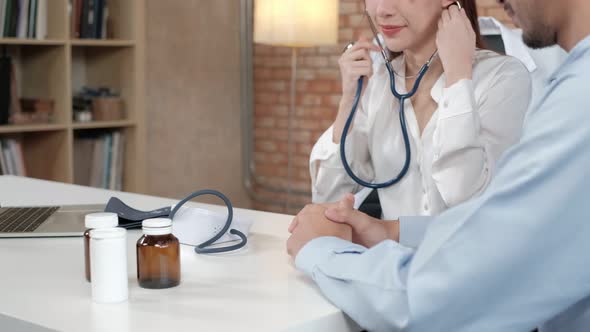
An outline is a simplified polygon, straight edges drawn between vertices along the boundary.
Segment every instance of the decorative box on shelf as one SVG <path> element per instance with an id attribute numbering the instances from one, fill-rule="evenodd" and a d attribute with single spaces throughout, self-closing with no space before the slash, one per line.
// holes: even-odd
<path id="1" fill-rule="evenodd" d="M 54 110 L 54 100 L 50 99 L 32 98 L 20 98 L 20 108 L 17 108 L 10 116 L 10 123 L 19 125 L 32 124 L 40 124 L 51 123 L 52 121 Z"/>
<path id="2" fill-rule="evenodd" d="M 123 100 L 119 97 L 98 97 L 92 99 L 92 110 L 94 121 L 113 121 L 120 120 L 124 119 L 123 108 Z"/>
<path id="3" fill-rule="evenodd" d="M 96 89 L 85 87 L 80 92 L 76 94 L 73 101 L 74 111 L 74 121 L 79 122 L 102 121 L 112 121 L 123 120 L 125 116 L 124 102 L 118 93 L 108 88 L 103 87 Z"/>

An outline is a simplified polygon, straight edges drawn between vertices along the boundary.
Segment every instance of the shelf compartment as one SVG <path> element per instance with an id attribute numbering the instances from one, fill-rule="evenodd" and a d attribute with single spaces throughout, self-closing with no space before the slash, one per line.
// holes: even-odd
<path id="1" fill-rule="evenodd" d="M 93 88 L 106 87 L 113 89 L 119 93 L 123 101 L 123 112 L 124 116 L 123 120 L 134 118 L 133 110 L 135 109 L 135 74 L 134 48 L 120 47 L 109 48 L 92 46 L 72 46 L 72 96 L 85 86 Z"/>
<path id="2" fill-rule="evenodd" d="M 135 185 L 134 174 L 137 167 L 134 149 L 135 149 L 135 129 L 130 127 L 125 128 L 112 129 L 92 129 L 74 132 L 74 147 L 73 152 L 74 168 L 74 183 L 81 185 L 92 186 L 118 190 L 117 185 L 113 186 L 119 177 L 122 188 L 129 188 L 130 185 Z M 109 141 L 104 139 L 105 134 L 112 134 L 116 132 L 120 133 L 123 144 L 123 150 L 121 155 L 115 145 L 115 135 L 110 135 Z M 122 156 L 122 162 L 117 160 Z M 108 174 L 104 173 L 108 170 Z"/>
<path id="3" fill-rule="evenodd" d="M 4 134 L 0 135 L 0 139 L 16 139 L 21 143 L 23 152 L 24 162 L 28 177 L 61 182 L 71 182 L 70 170 L 68 140 L 69 132 L 66 130 L 54 130 L 56 131 L 38 132 L 23 132 L 16 134 Z"/>
<path id="4" fill-rule="evenodd" d="M 109 17 L 110 15 L 108 26 L 110 31 L 108 34 L 109 38 L 120 39 L 134 39 L 136 35 L 135 27 L 136 23 L 136 16 L 137 0 L 109 0 L 108 5 Z"/>
<path id="5" fill-rule="evenodd" d="M 135 19 L 137 0 L 109 0 L 107 5 L 108 9 L 107 34 L 106 39 L 101 39 L 85 38 L 81 40 L 95 41 L 96 42 L 114 40 L 133 40 L 136 33 L 135 30 Z M 70 33 L 72 40 L 74 36 L 72 31 L 74 17 L 72 14 L 69 21 L 70 27 Z M 80 21 L 84 21 L 82 17 Z"/>
<path id="6" fill-rule="evenodd" d="M 31 98 L 52 99 L 54 103 L 52 124 L 66 123 L 69 119 L 69 106 L 68 71 L 66 46 L 61 45 L 42 45 L 11 45 L 7 46 L 7 51 L 13 60 L 15 68 L 17 88 L 17 93 L 19 98 Z"/>

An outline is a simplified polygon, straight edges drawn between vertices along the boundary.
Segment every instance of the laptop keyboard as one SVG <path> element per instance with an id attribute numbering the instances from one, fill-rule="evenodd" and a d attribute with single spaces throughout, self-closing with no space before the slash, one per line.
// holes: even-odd
<path id="1" fill-rule="evenodd" d="M 17 208 L 5 208 L 0 214 L 0 233 L 20 233 L 33 232 L 56 211 L 60 208 L 58 207 L 19 207 Z"/>

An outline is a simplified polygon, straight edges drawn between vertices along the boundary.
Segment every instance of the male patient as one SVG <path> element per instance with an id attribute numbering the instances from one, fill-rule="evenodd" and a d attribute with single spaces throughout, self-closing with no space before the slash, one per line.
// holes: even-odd
<path id="1" fill-rule="evenodd" d="M 353 199 L 348 196 L 334 206 L 311 205 L 302 210 L 293 221 L 286 250 L 295 258 L 295 265 L 314 280 L 326 297 L 368 331 L 530 331 L 539 325 L 541 331 L 588 331 L 590 327 L 590 270 L 587 256 L 590 251 L 590 177 L 586 174 L 590 166 L 590 23 L 590 0 L 504 0 L 504 6 L 522 28 L 524 42 L 535 49 L 558 44 L 569 53 L 564 63 L 550 78 L 537 106 L 529 111 L 520 143 L 505 154 L 488 189 L 481 196 L 431 219 L 405 218 L 393 223 L 379 222 L 351 208 Z M 425 234 L 408 232 L 409 242 L 404 246 L 404 224 L 415 224 L 428 225 Z"/>

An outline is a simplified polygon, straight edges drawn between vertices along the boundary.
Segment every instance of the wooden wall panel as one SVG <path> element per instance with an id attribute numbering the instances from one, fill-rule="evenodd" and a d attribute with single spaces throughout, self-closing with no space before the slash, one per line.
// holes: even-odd
<path id="1" fill-rule="evenodd" d="M 250 201 L 242 185 L 240 107 L 240 2 L 235 0 L 147 0 L 146 84 L 147 88 L 146 109 L 148 191 L 152 194 L 173 197 L 180 197 L 194 190 L 208 188 L 219 190 L 228 195 L 238 207 L 250 207 Z M 214 199 L 208 202 L 219 202 Z"/>

